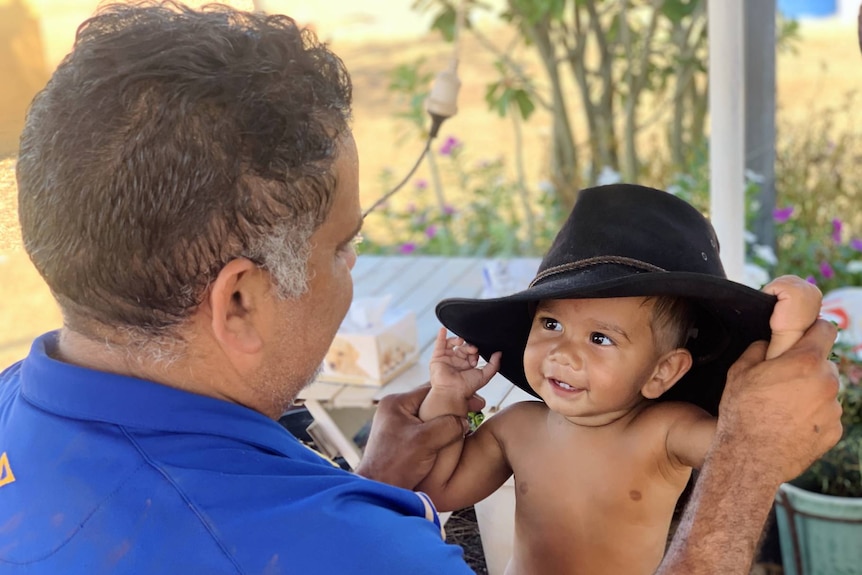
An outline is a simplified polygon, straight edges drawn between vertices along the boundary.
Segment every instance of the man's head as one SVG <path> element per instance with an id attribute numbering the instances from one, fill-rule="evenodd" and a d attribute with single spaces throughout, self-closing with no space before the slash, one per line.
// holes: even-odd
<path id="1" fill-rule="evenodd" d="M 689 304 L 683 298 L 661 297 L 640 297 L 542 300 L 537 305 L 523 356 L 524 373 L 530 386 L 547 404 L 549 408 L 580 424 L 589 425 L 604 425 L 621 417 L 645 399 L 655 399 L 669 389 L 691 368 L 692 356 L 684 346 L 694 318 Z"/>
<path id="2" fill-rule="evenodd" d="M 343 62 L 287 17 L 245 13 L 215 6 L 197 12 L 173 3 L 106 6 L 79 28 L 75 46 L 34 101 L 23 132 L 17 169 L 20 220 L 25 247 L 59 302 L 68 328 L 95 339 L 115 339 L 120 333 L 137 339 L 172 338 L 199 305 L 225 265 L 242 256 L 270 272 L 280 297 L 297 297 L 307 289 L 306 265 L 311 249 L 309 238 L 320 227 L 333 204 L 336 185 L 334 163 L 342 148 L 354 146 L 348 132 L 352 86 Z"/>

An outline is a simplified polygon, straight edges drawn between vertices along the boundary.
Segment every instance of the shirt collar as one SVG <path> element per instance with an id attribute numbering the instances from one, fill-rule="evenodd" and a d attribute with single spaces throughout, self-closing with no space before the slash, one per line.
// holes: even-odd
<path id="1" fill-rule="evenodd" d="M 39 337 L 33 342 L 30 353 L 21 366 L 21 394 L 27 401 L 44 410 L 66 417 L 114 424 L 127 427 L 171 432 L 207 434 L 237 439 L 264 449 L 293 457 L 300 453 L 302 458 L 314 455 L 310 451 L 297 449 L 301 444 L 278 423 L 251 409 L 227 401 L 195 394 L 146 380 L 89 369 L 55 360 L 48 353 L 56 347 L 59 332 L 50 332 Z"/>

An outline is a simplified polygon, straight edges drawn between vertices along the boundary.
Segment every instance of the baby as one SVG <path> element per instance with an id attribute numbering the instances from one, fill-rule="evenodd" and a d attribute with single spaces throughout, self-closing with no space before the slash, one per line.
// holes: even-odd
<path id="1" fill-rule="evenodd" d="M 438 318 L 458 336 L 447 339 L 445 328 L 438 335 L 431 364 L 431 390 L 419 412 L 423 421 L 448 412 L 466 416 L 467 400 L 499 370 L 504 376 L 543 401 L 517 403 L 484 422 L 477 431 L 439 454 L 433 470 L 418 488 L 429 495 L 441 511 L 466 507 L 490 495 L 514 473 L 516 492 L 515 542 L 507 574 L 579 573 L 586 574 L 653 574 L 662 558 L 675 505 L 691 475 L 703 462 L 712 441 L 718 404 L 729 365 L 756 339 L 771 339 L 766 358 L 777 356 L 792 345 L 818 317 L 821 295 L 816 287 L 792 275 L 776 279 L 761 292 L 725 279 L 712 226 L 693 207 L 665 192 L 637 186 L 619 185 L 584 190 L 527 291 L 491 300 L 446 300 L 437 307 Z M 478 355 L 489 360 L 478 368 Z"/>

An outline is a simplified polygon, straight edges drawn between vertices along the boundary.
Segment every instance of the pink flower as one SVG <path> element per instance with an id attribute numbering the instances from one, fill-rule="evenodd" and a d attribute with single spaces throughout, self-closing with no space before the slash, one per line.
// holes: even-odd
<path id="1" fill-rule="evenodd" d="M 430 239 L 435 237 L 437 234 L 437 228 L 436 226 L 432 224 L 427 227 L 425 231 L 425 235 Z"/>
<path id="2" fill-rule="evenodd" d="M 415 251 L 417 247 L 415 243 L 409 242 L 401 245 L 398 251 L 402 254 L 410 254 Z"/>
<path id="3" fill-rule="evenodd" d="M 822 276 L 826 279 L 830 279 L 834 277 L 835 273 L 833 269 L 829 263 L 824 261 L 820 265 L 820 272 Z"/>
<path id="4" fill-rule="evenodd" d="M 811 284 L 816 285 L 816 280 L 813 275 L 809 275 L 806 279 L 807 282 Z"/>
<path id="5" fill-rule="evenodd" d="M 417 210 L 417 206 L 413 203 L 411 203 L 407 205 L 406 209 L 407 213 L 414 214 Z"/>
<path id="6" fill-rule="evenodd" d="M 862 239 L 857 238 L 853 238 L 850 242 L 850 245 L 854 250 L 862 252 Z"/>
<path id="7" fill-rule="evenodd" d="M 439 153 L 444 156 L 449 156 L 456 148 L 460 147 L 461 143 L 458 139 L 450 135 L 444 142 L 442 146 L 439 149 Z"/>
<path id="8" fill-rule="evenodd" d="M 794 206 L 789 206 L 784 208 L 778 208 L 773 211 L 773 218 L 776 223 L 783 223 L 789 220 L 794 210 Z"/>
<path id="9" fill-rule="evenodd" d="M 451 205 L 447 204 L 443 206 L 443 212 L 444 214 L 449 216 L 454 215 L 457 211 L 455 207 Z"/>
<path id="10" fill-rule="evenodd" d="M 833 228 L 832 238 L 835 243 L 840 244 L 841 240 L 842 222 L 837 218 L 832 220 L 832 224 Z"/>
<path id="11" fill-rule="evenodd" d="M 423 190 L 427 189 L 428 185 L 428 184 L 427 180 L 423 179 L 419 179 L 415 181 L 415 186 L 417 190 Z"/>

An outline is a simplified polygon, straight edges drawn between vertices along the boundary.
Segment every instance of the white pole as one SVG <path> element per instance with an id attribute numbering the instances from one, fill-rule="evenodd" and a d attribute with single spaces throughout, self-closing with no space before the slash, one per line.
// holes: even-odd
<path id="1" fill-rule="evenodd" d="M 729 279 L 742 281 L 744 265 L 744 222 L 745 218 L 744 193 L 744 71 L 744 39 L 743 0 L 708 1 L 709 59 L 710 160 L 710 204 L 711 220 L 720 242 L 722 262 Z"/>

